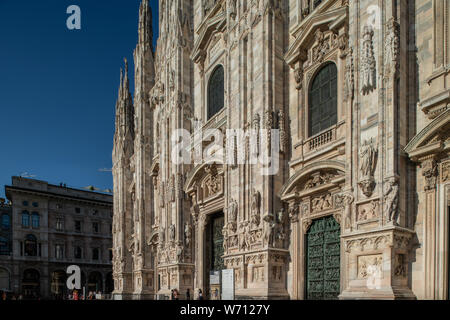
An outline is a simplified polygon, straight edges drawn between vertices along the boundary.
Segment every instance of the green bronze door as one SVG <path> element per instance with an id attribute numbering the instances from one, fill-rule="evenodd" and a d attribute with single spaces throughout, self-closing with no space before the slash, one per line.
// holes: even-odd
<path id="1" fill-rule="evenodd" d="M 306 235 L 306 298 L 313 300 L 328 300 L 337 299 L 340 292 L 340 226 L 332 216 L 328 216 L 320 219 L 314 220 L 309 230 Z"/>
<path id="2" fill-rule="evenodd" d="M 217 271 L 221 271 L 224 267 L 224 262 L 222 256 L 224 253 L 223 243 L 224 241 L 223 237 L 222 230 L 224 226 L 224 219 L 223 215 L 214 218 L 212 222 L 212 249 L 211 270 Z"/>

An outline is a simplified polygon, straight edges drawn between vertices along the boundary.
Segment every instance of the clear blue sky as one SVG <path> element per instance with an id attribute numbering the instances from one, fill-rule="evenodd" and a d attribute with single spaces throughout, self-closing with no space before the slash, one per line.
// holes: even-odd
<path id="1" fill-rule="evenodd" d="M 119 81 L 119 73 L 125 56 L 130 62 L 130 82 L 134 85 L 133 66 L 133 51 L 137 43 L 138 16 L 140 0 L 0 0 L 0 140 L 0 197 L 4 197 L 4 184 L 11 184 L 11 176 L 26 172 L 35 178 L 57 184 L 63 182 L 72 187 L 84 187 L 90 185 L 105 189 L 112 188 L 111 172 L 101 172 L 103 168 L 112 169 L 111 157 L 114 129 L 115 106 Z M 78 5 L 81 10 L 81 30 L 67 30 L 66 21 L 69 16 L 66 12 L 69 5 Z M 158 11 L 158 0 L 150 0 L 153 12 L 154 41 L 157 37 Z"/>

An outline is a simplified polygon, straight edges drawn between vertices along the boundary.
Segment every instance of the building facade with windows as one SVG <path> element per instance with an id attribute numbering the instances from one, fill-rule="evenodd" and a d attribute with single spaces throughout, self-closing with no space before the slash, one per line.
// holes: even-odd
<path id="1" fill-rule="evenodd" d="M 11 272 L 10 268 L 11 262 L 12 234 L 11 217 L 11 206 L 9 202 L 2 198 L 0 198 L 0 291 L 7 292 L 11 291 L 11 278 L 10 276 Z"/>
<path id="2" fill-rule="evenodd" d="M 10 225 L 12 233 L 11 249 L 7 265 L 10 287 L 10 291 L 16 294 L 21 294 L 26 298 L 61 298 L 68 293 L 66 284 L 67 276 L 67 267 L 71 265 L 78 265 L 81 270 L 81 285 L 86 287 L 86 291 L 100 291 L 104 293 L 111 293 L 113 288 L 111 263 L 112 259 L 112 196 L 109 194 L 69 188 L 63 185 L 53 185 L 43 181 L 19 177 L 12 177 L 12 184 L 5 187 L 5 194 L 12 204 L 10 211 Z"/>
<path id="3" fill-rule="evenodd" d="M 159 0 L 159 36 L 156 49 L 152 47 L 152 19 L 148 1 L 143 0 L 140 8 L 138 44 L 134 52 L 135 84 L 134 99 L 130 93 L 127 63 L 121 78 L 116 111 L 116 128 L 113 153 L 114 175 L 113 271 L 116 298 L 150 298 L 155 294 L 169 294 L 171 289 L 203 291 L 209 298 L 216 285 L 215 271 L 233 268 L 236 299 L 449 299 L 450 111 L 450 6 L 447 0 L 382 1 L 372 0 Z M 269 154 L 279 170 L 274 174 L 264 174 L 265 163 L 252 163 L 252 157 Z M 213 144 L 226 146 L 224 155 L 210 162 L 204 152 Z M 230 128 L 261 132 L 256 139 L 225 135 Z M 178 128 L 187 130 L 188 148 L 175 149 L 180 139 L 176 134 Z M 191 162 L 177 163 L 179 154 L 187 155 Z"/>

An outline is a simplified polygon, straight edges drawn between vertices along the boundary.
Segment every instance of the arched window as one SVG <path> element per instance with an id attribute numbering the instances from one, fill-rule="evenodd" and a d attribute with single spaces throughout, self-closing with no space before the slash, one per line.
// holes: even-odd
<path id="1" fill-rule="evenodd" d="M 224 106 L 224 71 L 223 66 L 219 65 L 212 73 L 208 85 L 208 119 L 209 119 L 220 111 Z"/>
<path id="2" fill-rule="evenodd" d="M 29 227 L 30 225 L 30 215 L 28 211 L 23 211 L 22 214 L 22 226 L 25 227 Z"/>
<path id="3" fill-rule="evenodd" d="M 37 240 L 35 236 L 31 234 L 30 234 L 26 236 L 25 241 L 25 255 L 28 256 L 37 256 Z"/>
<path id="4" fill-rule="evenodd" d="M 309 93 L 309 136 L 313 136 L 323 131 L 337 123 L 337 69 L 335 63 L 330 63 L 321 68 L 320 70 L 314 78 Z"/>
<path id="5" fill-rule="evenodd" d="M 10 220 L 10 216 L 7 214 L 3 214 L 2 217 L 1 221 L 1 225 L 3 230 L 9 230 L 10 228 L 11 223 Z"/>
<path id="6" fill-rule="evenodd" d="M 39 228 L 40 224 L 40 217 L 38 213 L 37 212 L 33 212 L 32 215 L 32 227 L 35 228 Z"/>

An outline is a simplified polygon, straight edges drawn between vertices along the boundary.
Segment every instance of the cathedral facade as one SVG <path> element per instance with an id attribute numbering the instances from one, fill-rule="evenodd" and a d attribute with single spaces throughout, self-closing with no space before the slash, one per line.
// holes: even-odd
<path id="1" fill-rule="evenodd" d="M 151 10 L 147 0 L 140 5 L 138 43 L 134 53 L 135 83 L 134 97 L 130 94 L 127 63 L 121 77 L 117 106 L 113 156 L 114 195 L 113 256 L 114 294 L 117 299 L 152 299 L 176 288 L 184 297 L 187 288 L 195 298 L 199 289 L 212 300 L 220 286 L 220 270 L 232 268 L 235 299 L 449 299 L 450 113 L 450 5 L 447 0 L 159 0 L 159 36 L 154 49 Z"/>

